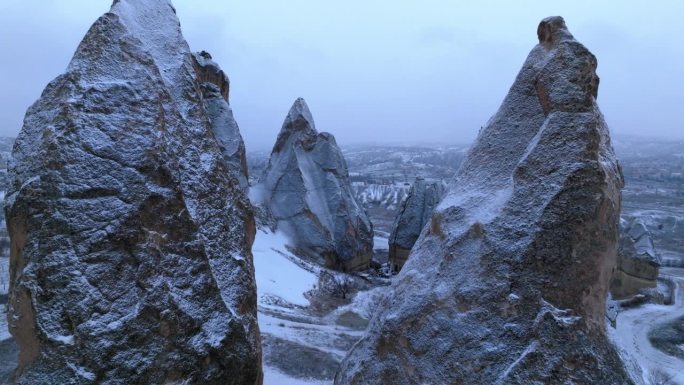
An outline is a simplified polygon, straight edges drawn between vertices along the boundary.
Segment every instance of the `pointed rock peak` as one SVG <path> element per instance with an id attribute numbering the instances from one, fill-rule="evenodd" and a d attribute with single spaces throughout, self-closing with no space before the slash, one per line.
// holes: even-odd
<path id="1" fill-rule="evenodd" d="M 284 124 L 283 129 L 288 128 L 294 130 L 305 130 L 309 127 L 315 131 L 315 124 L 312 115 L 306 102 L 303 98 L 299 97 L 295 101 L 288 114 Z"/>
<path id="2" fill-rule="evenodd" d="M 283 147 L 287 141 L 292 135 L 300 133 L 306 137 L 314 137 L 318 135 L 312 115 L 307 104 L 302 97 L 296 99 L 293 105 L 289 111 L 279 134 L 272 152 L 279 152 Z"/>
<path id="3" fill-rule="evenodd" d="M 570 40 L 574 39 L 573 35 L 568 30 L 564 20 L 561 16 L 551 16 L 553 17 L 548 17 L 542 20 L 538 26 L 537 33 L 539 39 L 539 43 L 546 46 L 552 46 L 563 40 Z"/>
<path id="4" fill-rule="evenodd" d="M 197 74 L 198 80 L 203 86 L 207 86 L 212 85 L 216 87 L 225 101 L 229 101 L 229 90 L 230 82 L 228 77 L 207 51 L 202 51 L 193 53 L 193 58 L 195 70 Z"/>

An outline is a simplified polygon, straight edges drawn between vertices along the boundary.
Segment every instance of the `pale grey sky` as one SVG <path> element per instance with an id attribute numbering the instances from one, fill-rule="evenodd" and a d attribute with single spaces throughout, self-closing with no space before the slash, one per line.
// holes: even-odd
<path id="1" fill-rule="evenodd" d="M 640 1 L 542 1 L 354 0 L 341 1 L 281 0 L 222 1 L 218 0 L 174 0 L 183 31 L 193 50 L 208 50 L 231 78 L 231 104 L 249 150 L 270 148 L 292 102 L 300 95 L 307 100 L 319 130 L 332 132 L 341 144 L 362 143 L 458 143 L 473 140 L 478 130 L 497 109 L 530 49 L 537 43 L 536 28 L 543 16 L 563 15 L 571 32 L 598 57 L 600 78 L 599 102 L 613 133 L 650 135 L 684 138 L 684 21 L 684 2 L 676 0 Z M 76 47 L 92 23 L 109 8 L 112 0 L 0 0 L 0 135 L 13 136 L 19 131 L 26 108 L 38 98 L 45 85 L 65 69 Z"/>

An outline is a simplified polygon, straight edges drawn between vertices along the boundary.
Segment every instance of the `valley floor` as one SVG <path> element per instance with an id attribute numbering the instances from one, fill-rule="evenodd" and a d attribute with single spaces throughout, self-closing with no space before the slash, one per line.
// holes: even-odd
<path id="1" fill-rule="evenodd" d="M 258 318 L 262 339 L 264 370 L 264 385 L 309 385 L 330 384 L 343 358 L 357 340 L 361 338 L 367 324 L 371 305 L 385 287 L 379 287 L 358 293 L 351 302 L 335 304 L 324 311 L 316 310 L 308 303 L 318 283 L 318 276 L 323 269 L 291 254 L 285 247 L 286 239 L 281 235 L 258 230 L 253 248 L 258 294 Z"/>
<path id="2" fill-rule="evenodd" d="M 684 269 L 672 268 L 661 268 L 661 276 L 669 276 L 676 283 L 675 300 L 674 305 L 661 305 L 649 304 L 637 308 L 621 311 L 617 318 L 616 330 L 608 326 L 609 335 L 617 345 L 629 369 L 637 379 L 641 378 L 645 384 L 649 384 L 649 376 L 658 369 L 671 376 L 673 384 L 684 384 L 684 360 L 667 354 L 655 348 L 649 340 L 649 334 L 655 327 L 675 320 L 684 316 Z M 684 345 L 682 349 L 684 353 Z"/>

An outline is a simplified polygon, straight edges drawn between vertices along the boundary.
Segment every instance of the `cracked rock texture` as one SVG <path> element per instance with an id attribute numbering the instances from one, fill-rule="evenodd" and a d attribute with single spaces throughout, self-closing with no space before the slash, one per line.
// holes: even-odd
<path id="1" fill-rule="evenodd" d="M 620 234 L 617 264 L 611 284 L 611 293 L 614 299 L 622 299 L 639 293 L 641 289 L 657 287 L 657 280 L 661 263 L 661 259 L 655 248 L 651 235 L 642 221 L 635 218 L 628 222 L 623 220 L 620 227 Z"/>
<path id="2" fill-rule="evenodd" d="M 262 199 L 277 223 L 277 228 L 285 233 L 298 253 L 320 262 L 331 268 L 347 271 L 367 269 L 372 256 L 373 236 L 372 225 L 363 208 L 355 199 L 351 189 L 346 162 L 332 134 L 317 131 L 312 116 L 304 99 L 298 98 L 288 114 L 272 151 L 268 166 L 261 181 L 264 195 Z"/>
<path id="3" fill-rule="evenodd" d="M 21 350 L 15 380 L 19 384 L 260 384 L 262 375 L 254 274 L 250 248 L 254 237 L 254 220 L 247 197 L 240 188 L 227 159 L 214 116 L 224 114 L 211 109 L 223 84 L 210 77 L 197 65 L 182 34 L 174 9 L 168 0 L 119 0 L 91 26 L 64 74 L 51 81 L 38 100 L 28 111 L 14 149 L 10 168 L 6 215 L 11 244 L 10 330 Z M 228 140 L 238 142 L 237 126 L 224 131 Z"/>
<path id="4" fill-rule="evenodd" d="M 245 146 L 236 121 L 233 116 L 232 110 L 229 104 L 229 80 L 218 64 L 213 61 L 211 55 L 205 51 L 193 54 L 195 68 L 201 88 L 203 103 L 213 131 L 223 155 L 228 165 L 231 176 L 237 180 L 241 188 L 246 192 L 248 191 L 248 172 Z"/>
<path id="5" fill-rule="evenodd" d="M 393 224 L 389 239 L 389 259 L 395 271 L 399 271 L 405 263 L 413 246 L 417 240 L 422 230 L 429 221 L 435 208 L 441 199 L 445 191 L 445 185 L 441 182 L 427 182 L 421 177 L 417 177 L 410 189 L 407 197 L 402 204 Z"/>
<path id="6" fill-rule="evenodd" d="M 616 261 L 622 175 L 611 146 L 608 128 L 596 103 L 598 81 L 595 57 L 571 35 L 561 17 L 545 18 L 538 27 L 539 43 L 531 52 L 499 110 L 483 128 L 445 196 L 413 248 L 411 255 L 373 318 L 367 332 L 346 357 L 334 383 L 339 384 L 632 384 L 617 353 L 605 335 L 605 303 L 611 271 Z"/>

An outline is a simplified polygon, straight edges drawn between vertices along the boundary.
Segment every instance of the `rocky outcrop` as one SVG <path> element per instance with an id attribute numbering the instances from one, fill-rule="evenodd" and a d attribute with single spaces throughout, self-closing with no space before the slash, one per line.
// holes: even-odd
<path id="1" fill-rule="evenodd" d="M 344 361 L 334 383 L 340 384 L 626 384 L 631 383 L 615 350 L 605 335 L 605 304 L 611 271 L 616 259 L 622 175 L 611 146 L 608 129 L 596 102 L 598 80 L 595 57 L 569 33 L 561 16 L 544 19 L 538 27 L 539 43 L 531 52 L 499 110 L 482 129 L 443 200 L 438 205 L 429 223 L 371 322 L 365 337 L 356 344 Z"/>
<path id="2" fill-rule="evenodd" d="M 311 114 L 305 101 L 299 97 L 295 102 L 287 116 L 272 151 L 268 166 L 261 181 L 264 202 L 277 222 L 277 227 L 289 237 L 294 248 L 300 254 L 316 260 L 331 268 L 347 271 L 360 270 L 368 267 L 372 256 L 373 236 L 372 226 L 362 206 L 356 202 L 351 191 L 349 177 L 345 160 L 332 134 L 317 131 Z"/>
<path id="3" fill-rule="evenodd" d="M 643 222 L 638 219 L 633 219 L 629 222 L 625 221 L 621 222 L 617 264 L 611 281 L 611 293 L 614 299 L 621 299 L 638 294 L 643 289 L 656 287 L 661 259 L 654 246 L 652 238 Z"/>
<path id="4" fill-rule="evenodd" d="M 434 209 L 442 198 L 445 188 L 441 182 L 435 182 L 429 183 L 419 176 L 410 189 L 407 197 L 402 204 L 393 224 L 389 240 L 389 260 L 393 271 L 399 271 L 405 263 L 412 248 L 419 236 L 422 230 L 431 218 Z"/>
<path id="5" fill-rule="evenodd" d="M 248 168 L 244 143 L 237 123 L 233 116 L 232 110 L 229 104 L 229 80 L 218 64 L 213 61 L 211 55 L 205 51 L 193 54 L 194 65 L 198 80 L 201 85 L 201 90 L 204 107 L 222 153 L 229 167 L 229 172 L 238 182 L 241 188 L 246 192 L 249 186 L 248 181 Z"/>
<path id="6" fill-rule="evenodd" d="M 212 122 L 199 89 L 207 83 L 195 69 L 191 52 L 182 36 L 175 10 L 167 0 L 116 0 L 111 9 L 93 24 L 78 48 L 65 73 L 53 80 L 29 109 L 14 147 L 6 209 L 7 224 L 11 239 L 10 329 L 21 350 L 15 379 L 17 384 L 261 384 L 261 356 L 256 314 L 256 291 L 250 247 L 254 237 L 254 221 L 248 200 L 229 173 L 231 169 L 212 130 Z"/>

